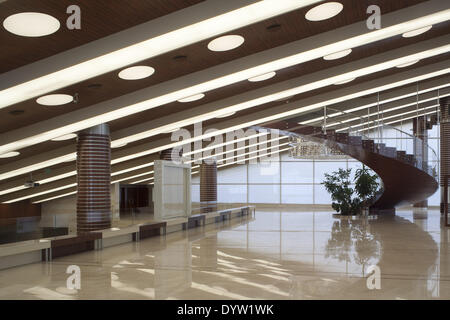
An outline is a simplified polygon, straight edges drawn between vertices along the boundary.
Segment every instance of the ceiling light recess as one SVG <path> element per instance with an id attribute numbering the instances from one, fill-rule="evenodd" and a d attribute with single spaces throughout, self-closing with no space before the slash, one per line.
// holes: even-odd
<path id="1" fill-rule="evenodd" d="M 37 104 L 48 106 L 54 106 L 67 104 L 73 101 L 73 96 L 66 94 L 52 94 L 40 97 L 36 100 Z"/>
<path id="2" fill-rule="evenodd" d="M 208 47 L 209 50 L 218 52 L 227 51 L 234 49 L 240 46 L 244 43 L 245 39 L 242 36 L 238 35 L 227 35 L 215 39 L 209 42 Z"/>
<path id="3" fill-rule="evenodd" d="M 146 78 L 152 75 L 155 71 L 156 70 L 152 67 L 148 66 L 134 66 L 125 69 L 119 72 L 118 76 L 122 79 L 127 80 L 138 80 Z"/>
<path id="4" fill-rule="evenodd" d="M 185 98 L 179 99 L 178 102 L 184 103 L 196 101 L 201 99 L 206 95 L 202 93 L 199 94 L 197 94 L 190 96 L 189 96 Z"/>
<path id="5" fill-rule="evenodd" d="M 310 21 L 320 21 L 324 20 L 329 19 L 337 15 L 343 10 L 343 6 L 341 3 L 337 2 L 329 2 L 316 6 L 308 11 L 305 16 L 306 19 Z"/>
<path id="6" fill-rule="evenodd" d="M 395 66 L 398 68 L 402 68 L 410 66 L 415 64 L 419 62 L 421 60 L 416 60 L 402 64 Z"/>
<path id="7" fill-rule="evenodd" d="M 3 25 L 5 29 L 11 33 L 19 36 L 30 37 L 39 37 L 49 35 L 55 33 L 60 27 L 60 23 L 57 19 L 50 15 L 42 13 L 36 12 L 24 12 L 10 15 L 3 21 Z"/>
<path id="8" fill-rule="evenodd" d="M 414 37 L 424 33 L 428 31 L 432 28 L 432 25 L 431 25 L 429 26 L 428 26 L 411 31 L 403 33 L 402 36 L 405 38 Z"/>
<path id="9" fill-rule="evenodd" d="M 4 154 L 0 154 L 0 158 L 9 158 L 14 157 L 20 155 L 20 152 L 14 151 L 10 152 Z"/>
<path id="10" fill-rule="evenodd" d="M 334 60 L 342 58 L 348 55 L 352 52 L 352 49 L 348 49 L 346 50 L 341 51 L 328 55 L 324 56 L 323 59 L 326 60 Z"/>
<path id="11" fill-rule="evenodd" d="M 277 73 L 273 71 L 271 72 L 254 77 L 248 79 L 248 81 L 253 82 L 257 82 L 267 80 L 275 76 L 276 74 Z"/>

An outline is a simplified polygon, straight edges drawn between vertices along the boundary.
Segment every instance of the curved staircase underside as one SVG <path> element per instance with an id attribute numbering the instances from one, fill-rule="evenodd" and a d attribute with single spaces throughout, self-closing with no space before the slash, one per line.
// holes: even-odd
<path id="1" fill-rule="evenodd" d="M 366 165 L 378 174 L 383 184 L 383 192 L 370 207 L 371 210 L 390 210 L 402 205 L 413 204 L 425 200 L 436 192 L 438 188 L 438 183 L 434 177 L 425 170 L 415 165 L 416 160 L 413 155 L 406 154 L 406 151 L 399 151 L 392 147 L 387 147 L 381 143 L 375 143 L 374 140 L 365 140 L 360 136 L 349 136 L 348 133 L 337 133 L 333 130 L 329 130 L 325 135 L 320 127 L 300 125 L 294 122 L 282 121 L 262 126 L 266 129 L 276 129 L 280 130 L 282 134 L 298 136 L 306 140 L 324 144 L 329 147 L 334 148 Z"/>

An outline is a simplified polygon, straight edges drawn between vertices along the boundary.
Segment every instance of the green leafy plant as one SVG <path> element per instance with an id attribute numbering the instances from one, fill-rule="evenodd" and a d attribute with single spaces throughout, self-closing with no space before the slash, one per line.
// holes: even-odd
<path id="1" fill-rule="evenodd" d="M 364 164 L 362 168 L 356 170 L 355 175 L 355 191 L 358 196 L 362 201 L 363 206 L 366 206 L 368 203 L 374 196 L 378 192 L 379 186 L 378 179 L 378 175 L 374 173 L 367 167 Z"/>
<path id="2" fill-rule="evenodd" d="M 357 170 L 355 177 L 355 190 L 351 186 L 351 182 L 350 177 L 351 173 L 351 169 L 340 169 L 330 174 L 325 174 L 325 180 L 323 183 L 326 190 L 330 193 L 332 200 L 332 208 L 337 212 L 343 215 L 355 215 L 360 213 L 362 208 L 367 205 L 374 196 L 378 190 L 378 177 L 376 174 L 372 174 L 370 170 L 364 166 L 362 168 Z"/>

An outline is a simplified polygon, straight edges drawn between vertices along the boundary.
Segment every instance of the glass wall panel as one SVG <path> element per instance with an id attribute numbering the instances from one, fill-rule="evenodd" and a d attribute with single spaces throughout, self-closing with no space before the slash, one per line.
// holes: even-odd
<path id="1" fill-rule="evenodd" d="M 282 190 L 281 188 L 282 195 L 281 199 L 282 203 L 291 204 L 313 204 L 313 185 L 282 185 Z"/>
<path id="2" fill-rule="evenodd" d="M 313 162 L 281 162 L 281 175 L 282 173 L 281 183 L 313 183 Z"/>
<path id="3" fill-rule="evenodd" d="M 247 183 L 247 170 L 246 165 L 236 165 L 238 166 L 231 167 L 224 170 L 218 170 L 217 179 L 218 183 Z"/>
<path id="4" fill-rule="evenodd" d="M 249 184 L 249 203 L 280 203 L 280 184 L 264 185 L 255 185 Z"/>
<path id="5" fill-rule="evenodd" d="M 271 163 L 266 163 L 248 164 L 248 178 L 249 184 L 256 183 L 280 183 L 279 162 L 269 162 Z"/>
<path id="6" fill-rule="evenodd" d="M 217 193 L 218 191 L 218 202 L 227 203 L 246 203 L 247 201 L 247 186 L 245 185 L 220 185 L 219 183 Z"/>

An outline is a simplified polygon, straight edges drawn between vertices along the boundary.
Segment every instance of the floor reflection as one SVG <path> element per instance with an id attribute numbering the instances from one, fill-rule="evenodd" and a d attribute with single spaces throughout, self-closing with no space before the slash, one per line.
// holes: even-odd
<path id="1" fill-rule="evenodd" d="M 449 299 L 450 262 L 448 252 L 449 230 L 441 227 L 439 211 L 429 211 L 418 215 L 412 211 L 401 211 L 395 216 L 380 217 L 374 220 L 351 220 L 333 218 L 332 212 L 304 212 L 274 208 L 257 211 L 254 221 L 236 220 L 217 225 L 170 234 L 165 238 L 152 238 L 142 241 L 56 259 L 51 263 L 34 264 L 0 271 L 0 299 L 7 299 L 362 299 Z M 375 264 L 381 268 L 381 290 L 369 290 L 366 285 L 368 267 Z M 81 269 L 81 290 L 67 289 L 66 282 L 69 276 L 66 272 L 68 265 L 78 265 Z"/>

